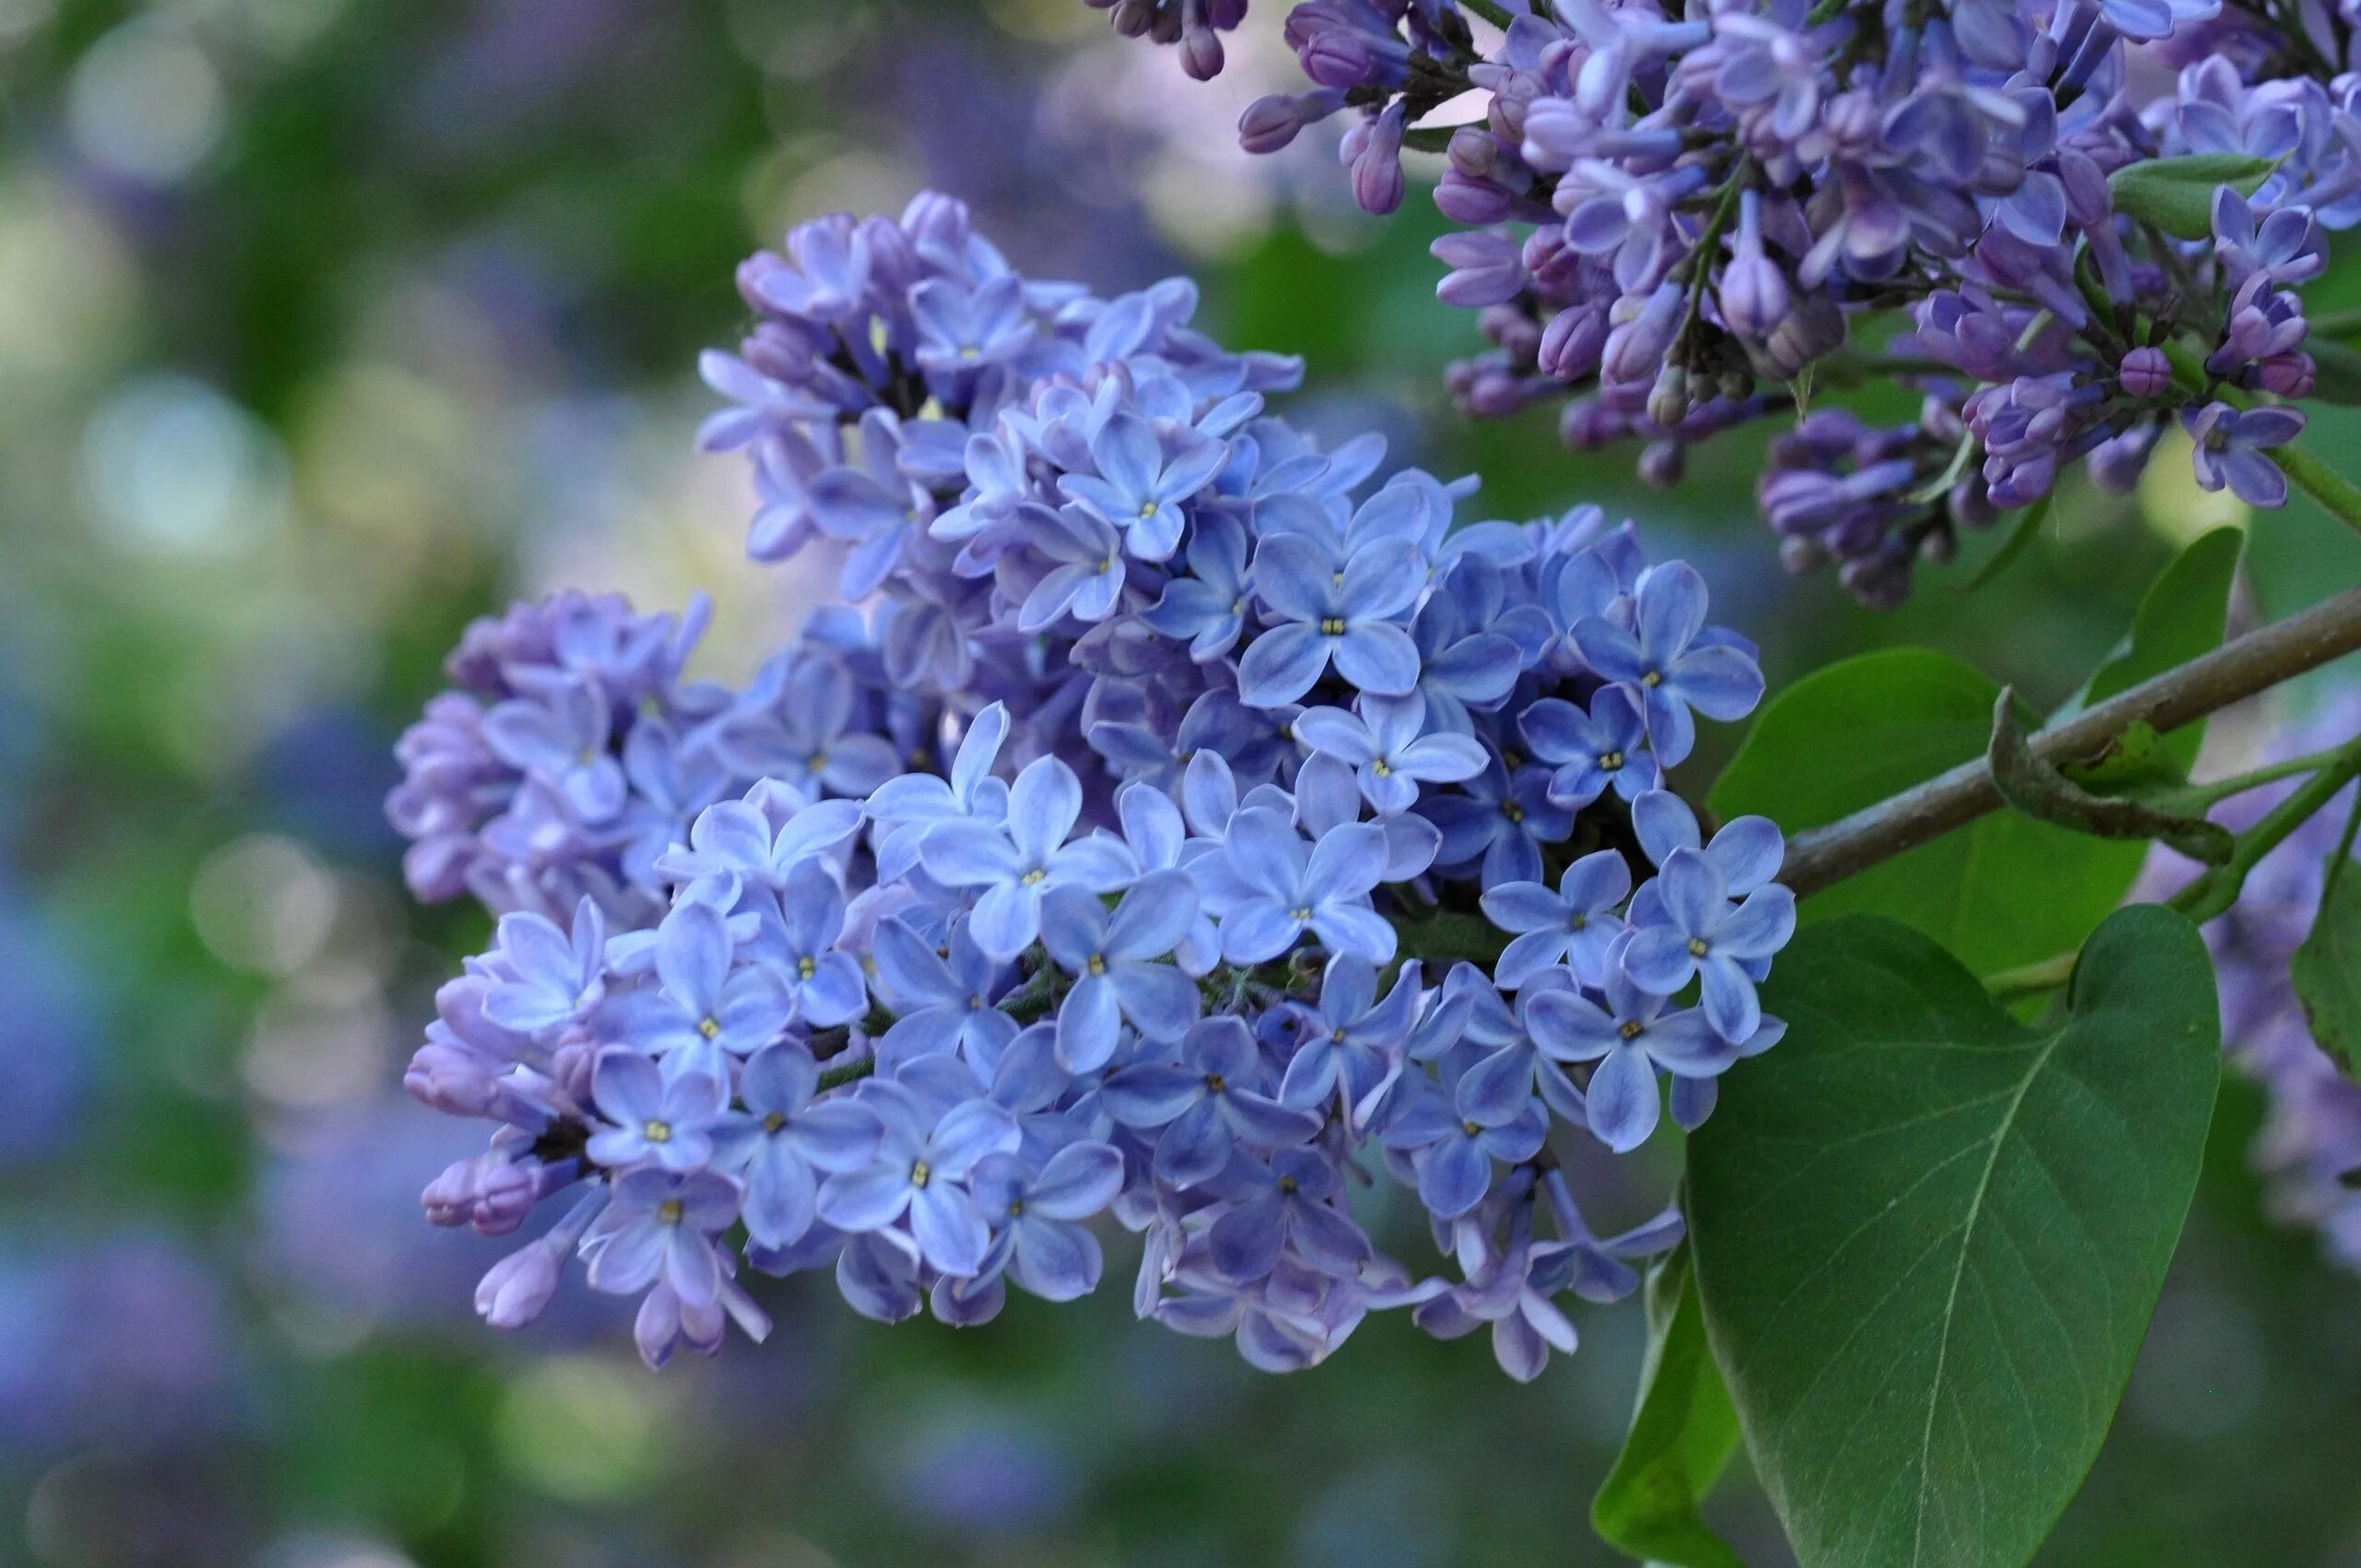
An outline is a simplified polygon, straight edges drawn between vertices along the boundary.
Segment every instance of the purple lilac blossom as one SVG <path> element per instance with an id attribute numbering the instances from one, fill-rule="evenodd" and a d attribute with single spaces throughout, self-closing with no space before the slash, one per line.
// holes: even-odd
<path id="1" fill-rule="evenodd" d="M 768 1327 L 741 1277 L 828 1269 L 856 1312 L 980 1324 L 1016 1289 L 1057 1301 L 1094 1289 L 1107 1267 L 1096 1218 L 1139 1235 L 1137 1311 L 1277 1371 L 1318 1362 L 1372 1310 L 1430 1304 L 1438 1333 L 1482 1320 L 1517 1376 L 1569 1344 L 1556 1296 L 1629 1290 L 1548 1170 L 1553 1137 L 1636 1146 L 1669 1076 L 1677 1111 L 1709 1108 L 1713 1075 L 1777 1037 L 1751 999 L 1779 942 L 1776 830 L 1734 824 L 1710 842 L 1657 782 L 1705 718 L 1738 719 L 1762 692 L 1751 647 L 1705 622 L 1703 583 L 1589 507 L 1540 522 L 1453 521 L 1474 483 L 1382 467 L 1373 438 L 1326 450 L 1264 406 L 1298 375 L 1293 361 L 1229 353 L 1187 326 L 1195 292 L 1180 279 L 1112 300 L 1016 275 L 946 197 L 922 196 L 898 220 L 822 219 L 741 269 L 753 329 L 706 377 L 737 404 L 705 433 L 767 475 L 751 552 L 767 562 L 823 537 L 849 543 L 844 590 L 868 606 L 822 611 L 740 692 L 681 683 L 690 627 L 568 597 L 473 629 L 406 755 L 396 803 L 422 894 L 471 890 L 503 915 L 493 944 L 446 986 L 406 1084 L 431 1107 L 492 1123 L 490 1146 L 437 1176 L 425 1198 L 437 1222 L 531 1239 L 484 1276 L 477 1310 L 504 1329 L 539 1316 L 576 1261 L 593 1290 L 640 1298 L 635 1339 L 650 1363 Z M 1458 1280 L 1386 1255 L 1346 1195 L 1381 1172 L 1420 1196 Z M 1426 965 L 1409 937 L 1441 914 L 1498 937 L 1499 967 Z M 484 713 L 514 703 L 557 745 L 489 747 Z M 1328 50 L 1350 52 L 1358 8 L 1335 4 Z M 1670 1245 L 1678 1217 L 1630 1248 Z"/>
<path id="2" fill-rule="evenodd" d="M 1738 0 L 1681 8 L 1658 0 L 1304 0 L 1287 12 L 1283 33 L 1315 89 L 1256 100 L 1237 127 L 1249 151 L 1276 151 L 1314 121 L 1345 116 L 1346 183 L 1366 210 L 1387 213 L 1404 199 L 1406 155 L 1434 160 L 1442 301 L 1472 311 L 1491 350 L 1450 369 L 1449 387 L 1466 412 L 1491 417 L 1557 398 L 1570 446 L 1637 440 L 1643 477 L 1672 483 L 1691 444 L 1806 404 L 1814 367 L 1892 374 L 1924 397 L 1916 421 L 1875 430 L 1839 410 L 1812 410 L 1774 444 L 1758 497 L 1792 570 L 1836 562 L 1846 588 L 1873 606 L 1899 602 L 1919 561 L 1949 562 L 1960 533 L 2043 498 L 2078 460 L 2107 487 L 2129 487 L 2175 416 L 2197 436 L 2196 478 L 2266 508 L 2283 503 L 2288 483 L 2269 452 L 2302 427 L 2300 411 L 2236 409 L 2243 394 L 2304 398 L 2316 381 L 2299 287 L 2325 268 L 2324 233 L 2361 222 L 2361 42 L 2339 7 L 2307 0 L 2281 15 L 2245 0 L 1979 0 L 1932 9 L 1910 0 Z M 2120 206 L 2110 177 L 2131 165 L 2196 155 L 2253 157 L 2270 165 L 2251 190 L 2215 185 L 2207 234 Z M 1219 66 L 1212 28 L 1236 25 L 1241 4 L 1209 20 L 1198 0 L 1120 0 L 1119 29 L 1183 44 L 1192 75 Z M 1853 339 L 1852 321 L 1904 316 L 1906 331 Z"/>
<path id="3" fill-rule="evenodd" d="M 2331 861 L 2355 799 L 2350 787 L 2255 864 L 2232 908 L 2203 929 L 2216 968 L 2225 1047 L 2232 1062 L 2262 1087 L 2269 1110 L 2250 1157 L 2265 1181 L 2264 1206 L 2280 1222 L 2317 1229 L 2325 1253 L 2349 1270 L 2361 1271 L 2361 1085 L 2317 1042 L 2291 980 L 2291 956 L 2314 926 Z M 2279 728 L 2255 760 L 2265 764 L 2306 755 L 2350 740 L 2361 723 L 2361 692 L 2339 687 L 2306 719 Z M 2291 781 L 2240 795 L 2212 814 L 2236 830 L 2250 826 L 2296 786 Z M 2189 862 L 2159 849 L 2133 897 L 2163 897 L 2189 879 Z M 2349 859 L 2339 874 L 2357 874 Z"/>

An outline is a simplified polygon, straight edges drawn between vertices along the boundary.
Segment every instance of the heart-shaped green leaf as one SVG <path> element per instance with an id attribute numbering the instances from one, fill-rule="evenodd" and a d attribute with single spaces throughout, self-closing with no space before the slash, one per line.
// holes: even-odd
<path id="1" fill-rule="evenodd" d="M 1886 920 L 1849 919 L 1811 927 L 1781 956 L 1763 1003 L 1790 1024 L 1779 1048 L 1733 1069 L 1718 1112 L 1691 1143 L 1691 1243 L 1708 1332 L 1755 1462 L 1804 1568 L 2020 1568 L 2054 1523 L 2098 1451 L 2152 1313 L 2197 1179 L 2221 1064 L 2210 961 L 2191 924 L 2159 906 L 2117 913 L 2086 944 L 2061 1023 L 2029 1028 L 1995 1004 L 1964 968 L 1924 936 Z"/>

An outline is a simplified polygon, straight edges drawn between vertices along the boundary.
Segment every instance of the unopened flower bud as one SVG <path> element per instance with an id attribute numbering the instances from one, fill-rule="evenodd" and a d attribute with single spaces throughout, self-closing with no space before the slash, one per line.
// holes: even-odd
<path id="1" fill-rule="evenodd" d="M 1667 363 L 1657 374 L 1646 403 L 1648 418 L 1657 425 L 1667 430 L 1678 427 L 1687 416 L 1691 406 L 1688 373 L 1679 365 Z"/>
<path id="2" fill-rule="evenodd" d="M 2126 395 L 2143 398 L 2162 396 L 2169 387 L 2171 379 L 2170 362 L 2162 348 L 2139 347 L 2127 351 L 2119 362 L 2118 372 L 2118 384 Z"/>

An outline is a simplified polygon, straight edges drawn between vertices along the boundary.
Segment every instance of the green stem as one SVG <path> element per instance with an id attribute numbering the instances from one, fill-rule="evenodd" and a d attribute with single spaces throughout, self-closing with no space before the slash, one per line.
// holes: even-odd
<path id="1" fill-rule="evenodd" d="M 2291 481 L 2337 521 L 2357 532 L 2361 532 L 2361 490 L 2298 443 L 2292 442 L 2271 450 L 2271 455 Z"/>
<path id="2" fill-rule="evenodd" d="M 2301 786 L 2239 837 L 2230 860 L 2188 886 L 2168 902 L 2201 925 L 2227 910 L 2236 900 L 2248 874 L 2261 859 L 2326 806 L 2342 789 L 2361 772 L 2361 736 L 2341 748 Z"/>
<path id="3" fill-rule="evenodd" d="M 2327 805 L 2344 786 L 2361 773 L 2361 736 L 2340 747 L 2262 768 L 2198 790 L 2220 791 L 2215 801 L 2304 771 L 2313 774 L 2307 783 L 2240 837 L 2229 861 L 2196 880 L 2168 902 L 2199 924 L 2214 918 L 2234 905 L 2248 873 L 2261 859 Z M 2071 951 L 1988 976 L 1984 983 L 1997 1000 L 2007 1001 L 2050 992 L 2069 981 L 2080 953 Z M 2348 821 L 2343 852 L 2349 852 L 2353 835 L 2361 826 L 2361 802 Z"/>
<path id="4" fill-rule="evenodd" d="M 871 1075 L 874 1071 L 876 1060 L 873 1052 L 856 1061 L 825 1070 L 819 1076 L 815 1092 L 824 1092 Z"/>
<path id="5" fill-rule="evenodd" d="M 1987 978 L 1985 984 L 1997 1000 L 2004 1002 L 2044 993 L 2065 984 L 2071 975 L 2080 952 L 2068 952 L 2031 964 L 1998 972 Z"/>
<path id="6" fill-rule="evenodd" d="M 2241 774 L 2206 783 L 2189 785 L 2165 792 L 2156 799 L 2160 806 L 2177 813 L 2194 814 L 2250 790 L 2331 765 L 2344 748 L 2335 747 L 2261 766 Z"/>
<path id="7" fill-rule="evenodd" d="M 1460 7 L 1474 14 L 1505 31 L 1513 23 L 1515 18 L 1495 0 L 1460 0 Z"/>

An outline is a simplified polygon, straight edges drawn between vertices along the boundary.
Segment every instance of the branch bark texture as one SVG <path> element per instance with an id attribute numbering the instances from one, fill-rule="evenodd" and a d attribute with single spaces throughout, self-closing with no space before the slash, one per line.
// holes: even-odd
<path id="1" fill-rule="evenodd" d="M 2032 755 L 2058 766 L 2094 759 L 2136 722 L 2167 732 L 2361 647 L 2361 588 L 2355 588 L 2229 643 L 2037 732 L 2028 740 Z M 1999 808 L 2006 802 L 1986 759 L 1980 757 L 1834 823 L 1798 834 L 1790 842 L 1779 878 L 1800 897 L 1822 889 Z"/>

